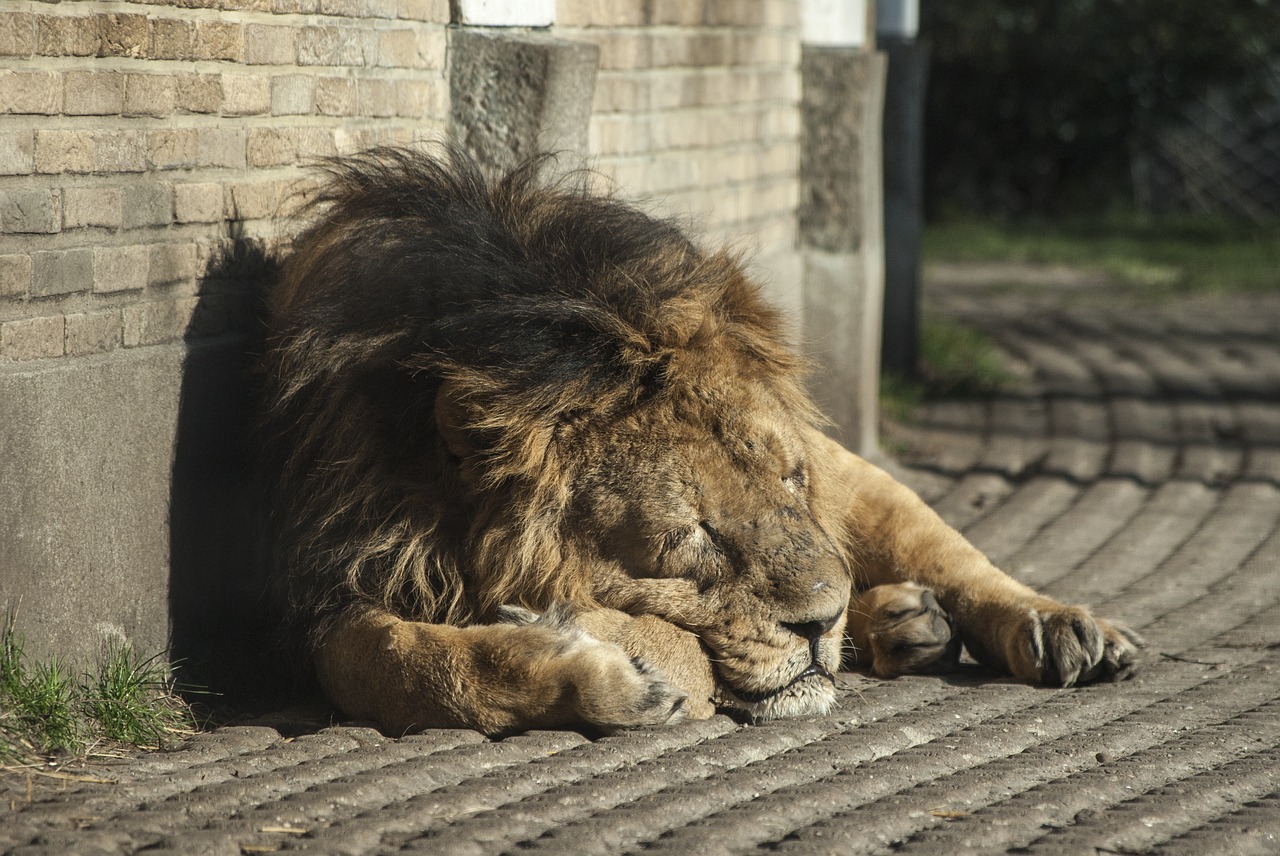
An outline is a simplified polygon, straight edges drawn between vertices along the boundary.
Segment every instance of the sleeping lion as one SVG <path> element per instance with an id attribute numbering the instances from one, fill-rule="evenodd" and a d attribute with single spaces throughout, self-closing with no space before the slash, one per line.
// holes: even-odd
<path id="1" fill-rule="evenodd" d="M 979 662 L 1026 680 L 1063 686 L 1130 675 L 1141 640 L 1130 630 L 1044 596 L 1006 576 L 903 485 L 826 437 L 780 320 L 732 254 L 698 249 L 677 227 L 574 183 L 541 181 L 538 159 L 490 181 L 465 155 L 383 148 L 328 163 L 312 226 L 299 238 L 267 300 L 262 443 L 267 469 L 272 574 L 325 695 L 346 714 L 396 733 L 432 727 L 466 727 L 493 734 L 543 727 L 627 728 L 709 716 L 722 707 L 760 719 L 827 712 L 837 700 L 833 672 L 857 662 L 881 677 L 948 670 L 964 646 Z"/>

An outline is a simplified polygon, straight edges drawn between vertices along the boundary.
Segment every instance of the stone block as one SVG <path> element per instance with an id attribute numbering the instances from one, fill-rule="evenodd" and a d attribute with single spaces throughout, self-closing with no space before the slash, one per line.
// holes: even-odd
<path id="1" fill-rule="evenodd" d="M 293 128 L 251 128 L 248 132 L 246 150 L 249 165 L 253 167 L 267 167 L 294 164 L 298 158 L 298 151 L 296 135 Z"/>
<path id="2" fill-rule="evenodd" d="M 224 201 L 226 219 L 233 220 L 267 219 L 275 216 L 278 210 L 278 189 L 275 183 L 270 181 L 244 182 L 231 184 L 226 187 Z"/>
<path id="3" fill-rule="evenodd" d="M 91 666 L 105 642 L 130 641 L 143 655 L 164 651 L 168 645 L 172 603 L 180 600 L 182 624 L 174 617 L 175 636 L 186 631 L 196 615 L 207 612 L 228 568 L 236 568 L 244 556 L 229 557 L 236 540 L 228 509 L 245 486 L 230 487 L 243 469 L 247 408 L 241 360 L 242 347 L 223 341 L 196 349 L 180 344 L 115 351 L 87 359 L 67 359 L 0 366 L 0 449 L 0 481 L 8 498 L 0 507 L 0 605 L 18 605 L 19 626 L 32 656 L 41 659 L 56 654 L 77 668 Z M 78 319 L 74 348 L 92 339 L 87 333 L 105 322 Z"/>
<path id="4" fill-rule="evenodd" d="M 35 17 L 29 13 L 9 12 L 0 17 L 0 56 L 19 57 L 28 57 L 34 52 L 36 44 Z"/>
<path id="5" fill-rule="evenodd" d="M 132 304 L 122 310 L 123 322 L 122 341 L 126 348 L 161 344 L 182 339 L 186 332 L 198 303 L 198 297 L 186 297 Z"/>
<path id="6" fill-rule="evenodd" d="M 200 167 L 219 167 L 235 169 L 242 169 L 246 167 L 246 133 L 245 129 L 229 128 L 199 128 L 198 132 L 197 145 L 197 162 Z"/>
<path id="7" fill-rule="evenodd" d="M 121 341 L 122 322 L 119 313 L 114 311 L 71 314 L 65 317 L 65 356 L 82 356 L 111 351 L 120 347 Z"/>
<path id="8" fill-rule="evenodd" d="M 146 286 L 150 256 L 150 247 L 144 245 L 117 247 L 98 247 L 93 250 L 93 289 L 95 293 L 109 293 L 140 290 Z"/>
<path id="9" fill-rule="evenodd" d="M 233 117 L 267 114 L 271 110 L 271 85 L 269 77 L 229 74 L 223 74 L 222 79 L 222 102 L 221 111 L 224 116 Z"/>
<path id="10" fill-rule="evenodd" d="M 124 188 L 123 228 L 132 229 L 153 226 L 166 226 L 173 220 L 173 192 L 170 183 L 149 181 L 145 182 L 132 182 Z"/>
<path id="11" fill-rule="evenodd" d="M 92 17 L 37 15 L 36 20 L 36 52 L 44 56 L 68 57 L 81 56 L 96 56 L 99 48 L 99 36 Z"/>
<path id="12" fill-rule="evenodd" d="M 167 74 L 130 74 L 125 75 L 124 91 L 122 112 L 128 116 L 142 116 L 163 117 L 173 113 L 177 103 L 177 86 L 174 76 Z"/>
<path id="13" fill-rule="evenodd" d="M 13 234 L 52 234 L 61 231 L 61 197 L 59 193 L 43 189 L 14 190 L 0 191 L 0 233 Z"/>
<path id="14" fill-rule="evenodd" d="M 223 205 L 223 188 L 221 184 L 212 182 L 175 184 L 175 220 L 180 223 L 213 223 L 222 219 Z"/>
<path id="15" fill-rule="evenodd" d="M 93 249 L 71 249 L 67 250 L 32 252 L 33 276 L 31 292 L 33 296 L 42 297 L 89 291 L 93 284 Z"/>
<path id="16" fill-rule="evenodd" d="M 11 321 L 0 324 L 0 361 L 23 361 L 63 356 L 64 350 L 64 318 L 60 315 Z M 6 422 L 16 417 L 14 411 L 6 409 Z"/>
<path id="17" fill-rule="evenodd" d="M 94 22 L 98 37 L 98 57 L 120 57 L 143 58 L 147 56 L 151 43 L 151 23 L 145 15 L 136 14 L 110 13 L 95 16 Z"/>
<path id="18" fill-rule="evenodd" d="M 222 86 L 221 75 L 205 73 L 185 73 L 176 75 L 176 88 L 175 101 L 178 108 L 187 112 L 201 114 L 217 113 L 220 109 L 222 101 Z"/>
<path id="19" fill-rule="evenodd" d="M 150 168 L 156 170 L 185 169 L 195 167 L 198 162 L 198 130 L 191 128 L 151 131 L 147 132 L 147 157 Z"/>
<path id="20" fill-rule="evenodd" d="M 119 187 L 69 187 L 63 189 L 63 229 L 95 227 L 114 229 L 120 227 L 123 221 L 123 193 Z"/>
<path id="21" fill-rule="evenodd" d="M 586 155 L 587 135 L 599 49 L 594 45 L 563 40 L 536 33 L 512 34 L 457 27 L 451 31 L 449 80 L 452 124 L 458 139 L 484 164 L 505 166 L 547 148 Z"/>
<path id="22" fill-rule="evenodd" d="M 356 102 L 356 82 L 348 78 L 334 77 L 323 77 L 316 80 L 315 101 L 315 109 L 318 114 L 330 116 L 347 116 L 354 115 Z"/>
<path id="23" fill-rule="evenodd" d="M 198 60 L 224 60 L 237 62 L 243 60 L 244 46 L 244 28 L 237 22 L 221 20 L 201 20 L 196 23 L 194 46 L 194 58 Z"/>
<path id="24" fill-rule="evenodd" d="M 245 27 L 244 61 L 250 65 L 294 65 L 297 54 L 297 27 L 252 24 Z"/>
<path id="25" fill-rule="evenodd" d="M 30 130 L 14 130 L 10 131 L 0 131 L 0 175 L 23 175 L 32 173 L 34 169 L 34 132 Z"/>
<path id="26" fill-rule="evenodd" d="M 33 271 L 32 259 L 29 255 L 20 253 L 0 255 L 0 298 L 25 298 L 31 290 Z"/>
<path id="27" fill-rule="evenodd" d="M 354 27 L 322 26 L 305 26 L 298 34 L 297 64 L 304 66 L 333 66 L 358 67 L 365 64 L 365 52 L 363 44 L 364 32 Z"/>
<path id="28" fill-rule="evenodd" d="M 195 22 L 181 19 L 167 18 L 159 18 L 153 22 L 152 56 L 156 59 L 183 60 L 189 61 L 196 59 L 196 31 Z"/>
<path id="29" fill-rule="evenodd" d="M 62 105 L 61 75 L 49 72 L 0 70 L 0 113 L 50 115 L 60 113 Z"/>
<path id="30" fill-rule="evenodd" d="M 195 243 L 178 243 L 174 244 L 159 244 L 151 246 L 147 282 L 151 287 L 172 286 L 185 283 L 194 284 L 196 276 L 197 252 Z"/>
<path id="31" fill-rule="evenodd" d="M 34 153 L 34 165 L 36 173 L 49 174 L 72 173 L 91 173 L 95 167 L 94 160 L 95 144 L 92 130 L 37 130 L 35 134 Z"/>
<path id="32" fill-rule="evenodd" d="M 63 112 L 69 115 L 115 115 L 122 112 L 124 103 L 124 75 L 116 72 L 69 72 L 64 75 L 65 87 L 63 99 Z"/>
<path id="33" fill-rule="evenodd" d="M 94 149 L 94 171 L 108 173 L 132 173 L 145 171 L 147 166 L 146 135 L 141 131 L 102 131 L 93 133 Z"/>
<path id="34" fill-rule="evenodd" d="M 276 115 L 311 115 L 314 106 L 317 81 L 313 75 L 280 75 L 271 78 L 271 114 Z"/>
<path id="35" fill-rule="evenodd" d="M 359 116 L 376 117 L 387 117 L 394 116 L 396 112 L 396 99 L 394 87 L 392 81 L 373 78 L 366 78 L 357 80 L 357 112 Z"/>

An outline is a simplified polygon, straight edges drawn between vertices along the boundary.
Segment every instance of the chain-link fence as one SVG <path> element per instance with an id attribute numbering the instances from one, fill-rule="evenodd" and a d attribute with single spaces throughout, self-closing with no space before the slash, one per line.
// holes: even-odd
<path id="1" fill-rule="evenodd" d="M 1265 87 L 1265 96 L 1246 103 L 1227 90 L 1213 93 L 1184 111 L 1183 121 L 1160 134 L 1151 150 L 1137 154 L 1133 160 L 1133 180 L 1136 203 L 1140 209 L 1159 212 L 1188 211 L 1230 215 L 1258 223 L 1280 220 L 1280 66 L 1272 66 Z"/>

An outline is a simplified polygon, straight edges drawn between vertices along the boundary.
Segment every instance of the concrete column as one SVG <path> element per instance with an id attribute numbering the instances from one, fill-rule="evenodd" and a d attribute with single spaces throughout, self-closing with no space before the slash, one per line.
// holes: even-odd
<path id="1" fill-rule="evenodd" d="M 802 109 L 800 241 L 803 262 L 804 330 L 807 352 L 817 366 L 810 383 L 814 397 L 835 422 L 838 437 L 853 451 L 870 456 L 877 448 L 879 361 L 884 272 L 882 201 L 881 129 L 886 63 L 883 55 L 860 48 L 807 44 L 802 47 Z"/>
<path id="2" fill-rule="evenodd" d="M 450 30 L 449 61 L 452 135 L 484 165 L 503 168 L 541 151 L 564 152 L 580 159 L 587 154 L 588 124 L 592 107 L 599 50 L 595 45 L 556 38 L 545 33 L 511 29 L 459 27 Z"/>

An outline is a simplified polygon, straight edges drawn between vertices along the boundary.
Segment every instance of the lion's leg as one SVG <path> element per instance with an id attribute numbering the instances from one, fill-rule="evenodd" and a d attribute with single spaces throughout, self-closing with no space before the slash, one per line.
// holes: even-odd
<path id="1" fill-rule="evenodd" d="M 385 611 L 361 607 L 342 614 L 316 650 L 315 661 L 321 684 L 330 701 L 351 717 L 376 721 L 392 734 L 430 727 L 467 727 L 493 734 L 539 727 L 592 726 L 608 729 L 673 722 L 686 716 L 686 694 L 668 682 L 656 669 L 633 658 L 615 644 L 601 641 L 580 630 L 563 612 L 554 610 L 530 624 L 501 624 L 460 627 L 405 621 Z"/>
<path id="2" fill-rule="evenodd" d="M 914 583 L 880 585 L 855 594 L 850 602 L 846 634 L 850 647 L 845 662 L 869 665 L 876 676 L 890 678 L 900 675 L 936 673 L 953 669 L 958 659 L 960 639 L 953 631 L 950 619 L 930 590 Z"/>
<path id="3" fill-rule="evenodd" d="M 981 662 L 1024 679 L 1066 685 L 1098 678 L 1122 678 L 1132 673 L 1142 639 L 1123 625 L 1094 618 L 1084 606 L 1061 604 L 1008 577 L 931 510 L 916 494 L 887 474 L 824 437 L 815 439 L 826 454 L 815 464 L 822 485 L 815 482 L 815 502 L 823 519 L 836 520 L 849 551 L 858 558 L 858 585 L 867 587 L 911 582 L 931 589 L 971 654 Z"/>

